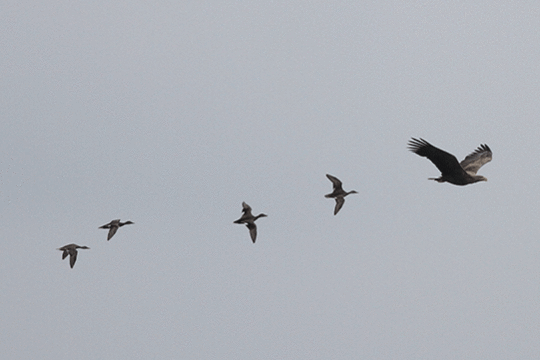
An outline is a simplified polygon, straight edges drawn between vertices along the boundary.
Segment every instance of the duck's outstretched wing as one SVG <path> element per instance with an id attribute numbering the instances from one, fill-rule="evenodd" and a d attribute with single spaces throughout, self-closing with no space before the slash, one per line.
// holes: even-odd
<path id="1" fill-rule="evenodd" d="M 342 182 L 337 178 L 329 174 L 326 174 L 326 176 L 333 184 L 333 189 L 336 190 L 342 190 Z"/>
<path id="2" fill-rule="evenodd" d="M 243 202 L 242 201 L 242 205 L 243 209 L 242 210 L 244 214 L 251 214 L 252 209 L 247 203 Z"/>
<path id="3" fill-rule="evenodd" d="M 247 203 L 243 202 L 242 204 L 243 208 L 242 210 L 243 214 L 242 215 L 238 220 L 234 221 L 234 223 L 240 224 L 244 223 L 253 219 L 252 210 L 250 206 Z"/>
<path id="4" fill-rule="evenodd" d="M 254 222 L 249 222 L 247 223 L 246 224 L 247 228 L 249 229 L 251 238 L 253 243 L 257 242 L 256 241 L 257 233 L 257 228 Z"/>
<path id="5" fill-rule="evenodd" d="M 108 241 L 114 236 L 118 229 L 118 226 L 110 226 L 110 228 L 108 234 L 107 241 Z"/>
<path id="6" fill-rule="evenodd" d="M 74 249 L 73 251 L 70 251 L 70 267 L 73 268 L 76 261 L 78 252 Z"/>
<path id="7" fill-rule="evenodd" d="M 335 199 L 336 203 L 334 211 L 334 215 L 337 215 L 338 211 L 339 212 L 343 205 L 345 201 L 346 200 L 342 197 L 336 197 Z"/>

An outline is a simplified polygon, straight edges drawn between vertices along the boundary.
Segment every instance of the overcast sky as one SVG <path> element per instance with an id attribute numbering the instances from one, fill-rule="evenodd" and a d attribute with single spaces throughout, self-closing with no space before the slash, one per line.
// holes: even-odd
<path id="1" fill-rule="evenodd" d="M 0 354 L 7 359 L 531 359 L 540 358 L 539 142 L 540 129 L 540 4 L 535 1 L 376 1 L 323 1 L 4 1 L 0 15 Z M 410 137 L 421 137 L 461 159 L 485 142 L 493 150 L 493 161 L 478 171 L 490 181 L 462 187 L 426 180 L 440 174 L 432 163 L 406 150 Z M 258 219 L 258 241 L 252 244 L 247 227 L 232 222 L 241 216 L 242 200 L 269 217 Z M 333 189 L 325 173 L 342 179 L 345 190 L 355 190 L 337 216 L 333 216 L 334 200 L 323 197 Z M 72 270 L 56 248 L 72 243 L 91 247 L 81 251 Z M 107 231 L 97 227 L 119 218 L 132 221 L 107 242 Z"/>

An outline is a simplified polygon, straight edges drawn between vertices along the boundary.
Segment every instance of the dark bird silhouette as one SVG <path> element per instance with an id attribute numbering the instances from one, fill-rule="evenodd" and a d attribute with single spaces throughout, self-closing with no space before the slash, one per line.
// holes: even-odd
<path id="1" fill-rule="evenodd" d="M 65 259 L 69 254 L 70 258 L 70 267 L 73 268 L 76 261 L 78 252 L 77 249 L 90 249 L 89 247 L 85 246 L 81 246 L 74 244 L 69 244 L 57 249 L 58 250 L 63 251 L 62 258 L 63 259 Z"/>
<path id="2" fill-rule="evenodd" d="M 331 175 L 327 174 L 326 173 L 326 177 L 333 183 L 333 192 L 324 196 L 327 198 L 334 198 L 336 202 L 334 213 L 335 216 L 338 213 L 342 207 L 345 201 L 344 197 L 350 194 L 357 194 L 358 192 L 354 190 L 347 192 L 344 191 L 342 187 L 342 182 L 337 178 Z"/>
<path id="3" fill-rule="evenodd" d="M 237 220 L 233 223 L 240 224 L 245 224 L 249 230 L 252 241 L 255 243 L 257 234 L 257 228 L 255 222 L 258 218 L 263 217 L 267 217 L 267 215 L 262 213 L 256 216 L 252 216 L 252 210 L 250 206 L 244 202 L 242 203 L 243 209 L 243 215 Z"/>
<path id="4" fill-rule="evenodd" d="M 432 145 L 423 139 L 418 139 L 412 138 L 408 144 L 409 150 L 421 156 L 426 157 L 440 170 L 441 174 L 440 178 L 428 178 L 440 182 L 448 182 L 452 184 L 461 186 L 488 180 L 484 176 L 476 175 L 477 171 L 484 165 L 492 160 L 492 153 L 490 148 L 486 145 L 482 144 L 474 151 L 470 154 L 460 163 L 455 156 Z"/>
<path id="5" fill-rule="evenodd" d="M 101 229 L 109 229 L 107 240 L 108 241 L 114 236 L 117 231 L 119 227 L 130 224 L 134 224 L 133 222 L 129 221 L 123 222 L 125 223 L 120 222 L 120 219 L 116 219 L 118 220 L 114 220 L 109 223 L 99 227 Z"/>

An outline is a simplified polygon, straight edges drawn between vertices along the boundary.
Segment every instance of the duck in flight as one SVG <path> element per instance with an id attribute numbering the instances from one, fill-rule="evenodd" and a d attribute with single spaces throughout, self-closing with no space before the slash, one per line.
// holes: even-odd
<path id="1" fill-rule="evenodd" d="M 412 138 L 408 144 L 409 150 L 422 157 L 426 157 L 438 168 L 441 173 L 440 178 L 429 178 L 429 180 L 434 180 L 441 183 L 448 182 L 452 184 L 461 186 L 488 180 L 484 176 L 476 175 L 478 170 L 484 165 L 492 160 L 492 152 L 488 145 L 482 144 L 474 151 L 463 159 L 460 163 L 455 156 L 432 145 L 423 139 L 418 139 Z"/>
<path id="2" fill-rule="evenodd" d="M 109 229 L 107 240 L 108 241 L 114 236 L 117 231 L 119 227 L 130 224 L 134 224 L 133 222 L 129 221 L 127 221 L 123 223 L 119 220 L 121 219 L 117 219 L 115 220 L 114 220 L 109 223 L 99 227 L 101 229 Z"/>
<path id="3" fill-rule="evenodd" d="M 342 183 L 339 179 L 331 175 L 327 174 L 326 173 L 326 177 L 333 183 L 333 192 L 324 196 L 327 198 L 334 198 L 336 202 L 334 213 L 335 216 L 338 213 L 342 207 L 345 201 L 345 197 L 350 194 L 357 194 L 358 192 L 354 190 L 347 192 L 343 191 Z"/>
<path id="4" fill-rule="evenodd" d="M 263 217 L 267 217 L 267 215 L 262 213 L 256 216 L 252 216 L 252 210 L 250 206 L 244 202 L 242 204 L 243 208 L 242 210 L 243 212 L 242 216 L 237 220 L 233 223 L 240 224 L 245 224 L 249 230 L 252 241 L 255 243 L 257 234 L 257 228 L 255 222 L 258 218 Z"/>
<path id="5" fill-rule="evenodd" d="M 85 246 L 80 246 L 76 244 L 69 244 L 57 249 L 58 250 L 63 251 L 62 258 L 63 259 L 65 259 L 69 254 L 70 258 L 70 267 L 73 268 L 76 261 L 78 252 L 77 249 L 90 249 L 89 247 Z"/>

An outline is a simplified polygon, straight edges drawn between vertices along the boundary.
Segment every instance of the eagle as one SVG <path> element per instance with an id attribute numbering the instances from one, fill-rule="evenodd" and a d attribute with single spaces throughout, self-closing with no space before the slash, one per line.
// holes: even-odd
<path id="1" fill-rule="evenodd" d="M 462 186 L 475 183 L 481 181 L 488 181 L 485 177 L 480 175 L 476 175 L 478 170 L 484 165 L 492 160 L 492 151 L 486 144 L 482 144 L 462 161 L 458 162 L 457 158 L 453 155 L 432 145 L 422 138 L 418 139 L 412 138 L 408 143 L 408 149 L 420 156 L 426 157 L 438 168 L 441 173 L 440 178 L 428 178 L 441 183 L 446 182 L 456 185 Z"/>

